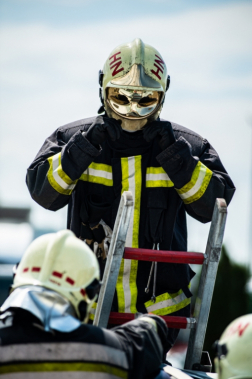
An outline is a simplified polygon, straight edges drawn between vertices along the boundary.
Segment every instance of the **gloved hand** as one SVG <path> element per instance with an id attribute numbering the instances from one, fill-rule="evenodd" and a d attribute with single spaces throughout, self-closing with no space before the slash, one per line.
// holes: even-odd
<path id="1" fill-rule="evenodd" d="M 172 346 L 169 340 L 169 330 L 167 326 L 165 321 L 159 316 L 152 314 L 148 313 L 150 314 L 144 314 L 138 318 L 138 320 L 149 321 L 145 319 L 148 318 L 155 321 L 156 325 L 156 330 L 158 334 L 162 344 L 163 348 L 163 361 L 164 363 L 166 359 L 166 355 L 168 351 L 171 347 Z"/>
<path id="2" fill-rule="evenodd" d="M 157 137 L 159 140 L 159 144 L 161 149 L 164 150 L 176 141 L 175 138 L 172 127 L 170 122 L 166 121 L 153 121 L 145 126 L 143 130 L 143 135 L 146 141 L 149 142 L 153 139 Z"/>
<path id="3" fill-rule="evenodd" d="M 89 130 L 84 134 L 85 136 L 89 141 L 91 143 L 96 147 L 98 147 L 106 138 L 110 137 L 112 141 L 114 141 L 120 138 L 122 131 L 122 129 L 120 125 L 120 119 L 119 121 L 112 118 L 110 118 L 103 116 L 98 116 L 95 121 L 91 126 Z"/>

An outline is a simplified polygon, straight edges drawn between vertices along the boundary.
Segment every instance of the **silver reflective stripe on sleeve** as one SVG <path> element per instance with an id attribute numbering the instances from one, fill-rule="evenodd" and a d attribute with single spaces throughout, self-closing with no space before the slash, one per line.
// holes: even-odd
<path id="1" fill-rule="evenodd" d="M 49 169 L 47 175 L 48 180 L 51 186 L 58 192 L 65 195 L 70 195 L 75 187 L 78 180 L 72 181 L 71 178 L 63 171 L 61 163 L 61 152 L 57 154 L 53 156 L 48 158 L 49 165 Z"/>
<path id="2" fill-rule="evenodd" d="M 209 184 L 212 177 L 212 171 L 201 162 L 199 161 L 196 166 L 192 174 L 191 180 L 186 185 L 179 189 L 175 189 L 185 204 L 189 204 L 201 198 L 205 192 Z"/>

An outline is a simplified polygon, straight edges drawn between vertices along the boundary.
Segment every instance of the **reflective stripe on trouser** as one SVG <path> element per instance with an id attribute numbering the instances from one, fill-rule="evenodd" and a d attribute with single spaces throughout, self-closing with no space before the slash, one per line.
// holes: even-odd
<path id="1" fill-rule="evenodd" d="M 66 195 L 71 195 L 72 192 L 78 180 L 72 181 L 71 178 L 63 171 L 61 163 L 61 153 L 57 154 L 48 158 L 49 165 L 49 169 L 47 175 L 48 180 L 51 186 L 59 193 Z"/>
<path id="2" fill-rule="evenodd" d="M 97 378 L 128 378 L 128 364 L 126 354 L 122 351 L 108 346 L 96 344 L 73 342 L 65 342 L 63 343 L 50 343 L 22 344 L 3 346 L 0 347 L 0 375 L 4 374 L 4 378 L 10 377 L 17 378 L 25 378 L 29 377 L 29 373 L 36 373 L 33 377 L 50 378 L 69 378 L 70 374 L 72 378 L 88 378 L 90 374 L 95 373 Z"/>
<path id="3" fill-rule="evenodd" d="M 85 172 L 81 175 L 80 180 L 86 181 L 94 183 L 102 184 L 106 186 L 113 186 L 113 181 L 112 166 L 104 164 L 98 163 L 94 163 L 94 162 L 89 165 L 89 166 Z"/>
<path id="4" fill-rule="evenodd" d="M 134 199 L 134 209 L 131 217 L 128 231 L 125 246 L 138 248 L 139 226 L 140 216 L 141 194 L 142 183 L 141 156 L 132 156 L 134 157 L 121 158 L 122 178 L 122 193 L 125 191 L 131 191 Z M 137 292 L 136 279 L 137 275 L 138 261 L 126 259 L 122 259 L 117 284 L 116 286 L 118 302 L 118 311 L 121 313 L 136 313 Z"/>
<path id="5" fill-rule="evenodd" d="M 146 171 L 146 187 L 150 187 L 148 188 L 155 187 L 173 187 L 174 185 L 165 171 L 162 167 L 148 167 Z"/>
<path id="6" fill-rule="evenodd" d="M 189 182 L 184 186 L 180 189 L 176 189 L 177 192 L 185 204 L 189 204 L 201 198 L 205 192 L 208 186 L 212 176 L 213 172 L 204 165 L 204 164 L 199 161 L 196 166 L 193 172 L 190 182 Z"/>
<path id="7" fill-rule="evenodd" d="M 186 297 L 184 293 L 181 288 L 177 293 L 168 294 L 170 293 L 165 293 L 156 297 L 156 301 L 154 304 L 151 300 L 145 303 L 145 306 L 149 314 L 150 313 L 151 313 L 162 316 L 167 315 L 171 313 L 173 313 L 185 307 L 190 304 L 191 300 L 191 299 Z"/>

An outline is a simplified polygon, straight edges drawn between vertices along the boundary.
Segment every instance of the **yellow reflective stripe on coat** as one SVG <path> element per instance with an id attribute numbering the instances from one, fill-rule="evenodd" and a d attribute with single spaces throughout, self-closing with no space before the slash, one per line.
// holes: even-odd
<path id="1" fill-rule="evenodd" d="M 165 171 L 162 167 L 148 167 L 146 171 L 146 187 L 150 188 L 157 187 L 173 187 L 174 185 L 175 184 L 171 181 L 169 177 Z"/>
<path id="2" fill-rule="evenodd" d="M 194 170 L 191 178 L 190 182 L 180 189 L 176 189 L 177 192 L 185 204 L 189 204 L 201 198 L 205 192 L 208 186 L 212 176 L 212 171 L 199 161 Z"/>
<path id="3" fill-rule="evenodd" d="M 122 193 L 125 191 L 131 191 L 133 196 L 134 206 L 133 214 L 131 218 L 125 244 L 126 247 L 138 247 L 139 229 L 140 216 L 141 196 L 142 181 L 141 156 L 132 156 L 134 157 L 121 158 L 122 178 Z M 138 261 L 126 259 L 122 259 L 122 262 L 120 268 L 116 287 L 118 302 L 118 309 L 120 313 L 136 313 L 137 292 L 136 279 L 137 277 Z"/>
<path id="4" fill-rule="evenodd" d="M 6 364 L 0 367 L 0 375 L 7 374 L 15 373 L 15 378 L 25 378 L 25 376 L 20 373 L 43 372 L 61 372 L 61 378 L 70 377 L 64 375 L 64 372 L 77 372 L 79 371 L 84 373 L 86 372 L 90 373 L 94 372 L 99 373 L 99 378 L 103 379 L 108 379 L 112 377 L 117 378 L 128 379 L 128 373 L 126 370 L 103 363 L 75 362 L 53 362 L 37 363 L 33 362 L 31 363 L 24 363 Z M 54 378 L 51 375 L 47 378 Z M 86 374 L 83 378 L 87 378 Z"/>
<path id="5" fill-rule="evenodd" d="M 58 193 L 66 195 L 71 195 L 72 192 L 78 180 L 72 181 L 71 178 L 63 171 L 61 163 L 61 152 L 53 156 L 48 158 L 49 165 L 49 169 L 47 175 L 48 180 L 50 184 Z"/>
<path id="6" fill-rule="evenodd" d="M 92 321 L 94 320 L 95 313 L 97 306 L 97 302 L 94 302 L 90 310 L 89 316 L 89 320 L 93 320 Z"/>
<path id="7" fill-rule="evenodd" d="M 145 303 L 145 306 L 148 312 L 154 313 L 154 314 L 162 316 L 175 312 L 185 307 L 189 304 L 190 304 L 191 299 L 186 297 L 183 291 L 179 290 L 177 293 L 169 294 L 170 293 L 165 293 L 156 297 L 156 301 L 154 304 L 151 300 Z"/>
<path id="8" fill-rule="evenodd" d="M 102 184 L 106 186 L 113 186 L 113 181 L 112 166 L 100 163 L 95 163 L 93 161 L 81 176 L 80 179 L 81 180 L 93 183 Z"/>

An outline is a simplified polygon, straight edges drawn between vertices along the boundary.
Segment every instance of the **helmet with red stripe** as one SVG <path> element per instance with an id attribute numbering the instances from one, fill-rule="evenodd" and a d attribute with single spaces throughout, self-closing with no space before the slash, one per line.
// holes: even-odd
<path id="1" fill-rule="evenodd" d="M 33 241 L 24 254 L 20 263 L 17 268 L 12 289 L 19 287 L 28 285 L 41 286 L 56 291 L 68 300 L 73 306 L 79 319 L 83 321 L 87 322 L 89 312 L 97 296 L 100 286 L 99 278 L 100 276 L 98 262 L 94 254 L 91 250 L 84 242 L 80 240 L 69 230 L 63 230 L 57 233 L 46 234 Z"/>

